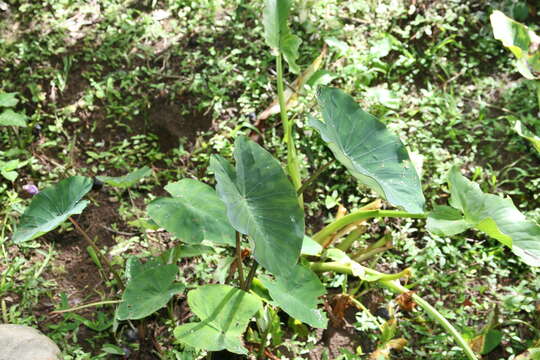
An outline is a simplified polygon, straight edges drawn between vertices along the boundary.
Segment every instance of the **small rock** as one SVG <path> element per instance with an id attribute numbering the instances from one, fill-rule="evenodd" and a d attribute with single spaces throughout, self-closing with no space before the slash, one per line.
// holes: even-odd
<path id="1" fill-rule="evenodd" d="M 61 360 L 61 351 L 55 343 L 36 329 L 26 326 L 10 324 L 0 324 L 0 360 Z"/>

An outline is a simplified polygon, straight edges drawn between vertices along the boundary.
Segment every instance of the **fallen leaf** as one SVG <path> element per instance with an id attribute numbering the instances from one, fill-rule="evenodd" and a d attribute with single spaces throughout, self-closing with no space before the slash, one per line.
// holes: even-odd
<path id="1" fill-rule="evenodd" d="M 396 299 L 395 299 L 401 310 L 408 312 L 409 312 L 413 311 L 416 305 L 412 297 L 413 296 L 415 292 L 413 291 L 408 291 L 410 292 L 403 293 L 396 297 Z"/>

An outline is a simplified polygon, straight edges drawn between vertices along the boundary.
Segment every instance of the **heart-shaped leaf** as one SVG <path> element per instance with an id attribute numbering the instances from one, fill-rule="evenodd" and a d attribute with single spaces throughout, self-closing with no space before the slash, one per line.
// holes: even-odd
<path id="1" fill-rule="evenodd" d="M 204 285 L 188 293 L 188 303 L 191 310 L 201 321 L 182 325 L 174 329 L 174 335 L 178 341 L 189 346 L 210 351 L 217 351 L 225 349 L 231 352 L 241 354 L 248 354 L 247 349 L 243 346 L 242 335 L 245 331 L 248 324 L 255 313 L 262 309 L 262 304 L 258 297 L 227 285 Z"/>
<path id="2" fill-rule="evenodd" d="M 103 176 L 97 176 L 97 179 L 109 185 L 114 187 L 127 188 L 131 187 L 138 183 L 142 179 L 150 175 L 152 171 L 149 167 L 145 166 L 143 168 L 137 169 L 125 175 L 117 177 Z"/>
<path id="3" fill-rule="evenodd" d="M 244 136 L 240 136 L 236 139 L 234 154 L 236 165 L 236 170 L 224 159 L 218 156 L 213 156 L 210 161 L 210 168 L 215 174 L 217 182 L 217 193 L 226 204 L 228 217 L 232 226 L 242 234 L 247 234 L 253 243 L 253 252 L 256 259 L 264 268 L 276 275 L 289 272 L 294 267 L 300 254 L 304 233 L 304 214 L 298 203 L 295 190 L 278 162 L 264 149 Z"/>
<path id="4" fill-rule="evenodd" d="M 265 38 L 266 42 L 269 46 L 282 54 L 289 65 L 290 69 L 293 73 L 299 73 L 300 69 L 296 62 L 299 56 L 298 51 L 301 39 L 291 33 L 287 23 L 291 5 L 290 0 L 266 0 L 263 15 L 263 22 L 265 33 Z"/>
<path id="5" fill-rule="evenodd" d="M 5 109 L 0 115 L 0 126 L 9 126 L 22 127 L 26 127 L 27 125 L 26 121 L 27 117 L 26 115 L 16 112 L 10 109 Z"/>
<path id="6" fill-rule="evenodd" d="M 43 190 L 34 196 L 30 204 L 22 216 L 18 227 L 13 237 L 13 241 L 17 244 L 37 238 L 54 229 L 74 214 L 80 214 L 89 202 L 81 199 L 91 190 L 93 182 L 90 178 L 81 176 L 74 176 L 63 180 L 57 184 Z"/>
<path id="7" fill-rule="evenodd" d="M 478 184 L 472 182 L 462 176 L 458 167 L 453 167 L 450 172 L 448 178 L 451 194 L 450 205 L 459 212 L 448 207 L 439 207 L 429 214 L 427 225 L 428 230 L 434 234 L 447 236 L 459 233 L 469 228 L 475 228 L 498 240 L 509 248 L 526 263 L 532 266 L 540 266 L 540 226 L 534 222 L 527 219 L 514 205 L 511 199 L 483 193 Z"/>
<path id="8" fill-rule="evenodd" d="M 147 210 L 150 217 L 159 225 L 183 241 L 194 244 L 200 244 L 204 239 L 218 244 L 235 246 L 235 231 L 230 225 L 227 217 L 225 204 L 217 195 L 215 190 L 204 183 L 191 179 L 184 179 L 178 182 L 169 184 L 164 188 L 174 197 L 156 199 L 149 204 Z"/>
<path id="9" fill-rule="evenodd" d="M 283 310 L 292 317 L 316 328 L 327 328 L 327 319 L 323 311 L 316 308 L 319 302 L 318 298 L 326 293 L 325 289 L 317 275 L 309 269 L 301 265 L 297 265 L 289 274 L 279 276 L 274 280 L 268 277 L 262 277 L 260 280 L 267 289 L 274 302 Z"/>
<path id="10" fill-rule="evenodd" d="M 311 118 L 310 125 L 317 129 L 338 160 L 362 183 L 366 185 L 392 204 L 402 208 L 411 213 L 423 213 L 425 201 L 418 176 L 406 150 L 399 138 L 387 130 L 386 126 L 371 115 L 363 111 L 353 98 L 338 89 L 326 87 L 321 87 L 318 92 L 318 102 L 321 108 L 324 122 Z"/>
<path id="11" fill-rule="evenodd" d="M 502 42 L 504 46 L 508 48 L 513 53 L 516 58 L 516 67 L 521 74 L 528 79 L 535 79 L 540 71 L 540 51 L 537 50 L 540 43 L 540 37 L 538 36 L 526 26 L 508 17 L 503 13 L 499 11 L 494 11 L 490 17 L 490 19 L 493 30 L 494 37 Z"/>
<path id="12" fill-rule="evenodd" d="M 122 298 L 123 302 L 120 304 L 116 314 L 117 320 L 138 319 L 146 317 L 165 306 L 170 299 L 175 295 L 183 291 L 186 286 L 175 282 L 178 271 L 177 265 L 160 265 L 153 262 L 151 266 L 134 266 L 130 272 L 131 274 Z"/>

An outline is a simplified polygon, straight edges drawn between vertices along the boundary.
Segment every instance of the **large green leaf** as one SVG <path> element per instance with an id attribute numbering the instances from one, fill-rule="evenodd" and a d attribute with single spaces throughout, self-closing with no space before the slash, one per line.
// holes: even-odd
<path id="1" fill-rule="evenodd" d="M 117 177 L 103 176 L 98 176 L 97 179 L 109 185 L 114 187 L 127 188 L 131 187 L 138 183 L 141 179 L 150 175 L 152 171 L 149 167 L 145 166 L 135 170 L 125 175 Z"/>
<path id="2" fill-rule="evenodd" d="M 17 93 L 0 93 L 0 107 L 13 107 L 17 105 L 18 101 L 17 97 Z"/>
<path id="3" fill-rule="evenodd" d="M 295 265 L 300 254 L 304 233 L 304 214 L 298 203 L 295 190 L 277 160 L 255 142 L 248 140 L 244 135 L 236 138 L 234 154 L 236 165 L 236 170 L 224 159 L 218 156 L 213 156 L 210 161 L 210 168 L 215 174 L 217 182 L 217 192 L 227 206 L 227 215 L 232 226 L 241 233 L 248 235 L 253 244 L 253 253 L 258 262 L 266 269 L 276 275 L 290 271 Z"/>
<path id="4" fill-rule="evenodd" d="M 290 0 L 266 0 L 263 15 L 263 22 L 265 33 L 265 39 L 267 44 L 276 51 L 282 53 L 290 68 L 293 73 L 299 73 L 300 69 L 296 62 L 299 56 L 298 51 L 301 39 L 291 33 L 287 23 L 291 5 Z"/>
<path id="5" fill-rule="evenodd" d="M 533 79 L 537 78 L 537 73 L 540 73 L 540 52 L 538 48 L 540 44 L 540 38 L 526 26 L 508 17 L 499 11 L 494 11 L 490 17 L 491 24 L 493 29 L 494 37 L 502 42 L 504 46 L 508 48 L 516 57 L 516 66 L 519 72 L 525 77 L 529 79 Z"/>
<path id="6" fill-rule="evenodd" d="M 89 201 L 81 200 L 83 196 L 91 190 L 93 182 L 90 178 L 81 176 L 74 176 L 63 180 L 57 184 L 43 190 L 35 196 L 22 216 L 18 227 L 13 237 L 14 243 L 20 243 L 34 239 L 54 229 L 66 220 L 70 216 L 74 214 L 80 214 L 87 205 Z"/>
<path id="7" fill-rule="evenodd" d="M 26 127 L 27 125 L 26 121 L 27 117 L 26 115 L 16 112 L 10 109 L 5 109 L 0 115 L 0 126 L 7 126 Z"/>
<path id="8" fill-rule="evenodd" d="M 191 310 L 201 321 L 182 325 L 173 330 L 177 340 L 186 345 L 209 351 L 217 351 L 225 349 L 238 354 L 247 354 L 247 350 L 243 345 L 242 336 L 253 315 L 262 308 L 262 304 L 258 297 L 227 285 L 204 285 L 188 293 L 188 303 Z"/>
<path id="9" fill-rule="evenodd" d="M 273 280 L 267 276 L 260 279 L 263 284 L 268 290 L 274 302 L 283 310 L 292 317 L 316 328 L 326 328 L 327 324 L 327 319 L 323 311 L 316 308 L 319 302 L 318 298 L 326 293 L 325 289 L 317 275 L 309 269 L 301 265 L 297 265 L 289 274 L 282 275 L 277 277 Z"/>
<path id="10" fill-rule="evenodd" d="M 183 291 L 186 286 L 175 282 L 178 271 L 177 265 L 161 265 L 156 262 L 146 265 L 136 265 L 132 263 L 129 272 L 129 280 L 122 298 L 123 302 L 120 304 L 116 314 L 118 320 L 139 319 L 146 317 L 163 307 L 174 295 Z"/>
<path id="11" fill-rule="evenodd" d="M 360 182 L 368 186 L 393 205 L 400 207 L 411 213 L 423 213 L 425 200 L 423 195 L 419 178 L 406 150 L 399 138 L 387 130 L 386 126 L 371 115 L 363 111 L 352 97 L 338 89 L 326 87 L 321 87 L 318 92 L 318 101 L 321 108 L 324 122 L 311 118 L 310 125 L 317 129 L 336 157 Z"/>
<path id="12" fill-rule="evenodd" d="M 448 178 L 451 194 L 450 205 L 459 211 L 461 215 L 447 207 L 437 207 L 428 217 L 427 227 L 430 232 L 440 235 L 447 236 L 459 233 L 469 228 L 475 228 L 498 240 L 509 248 L 526 263 L 532 266 L 540 266 L 540 226 L 525 217 L 514 205 L 511 199 L 483 193 L 478 184 L 472 182 L 462 176 L 458 167 L 452 167 Z"/>
<path id="13" fill-rule="evenodd" d="M 191 179 L 184 179 L 179 182 L 168 184 L 165 189 L 174 197 L 170 198 L 160 198 L 153 201 L 149 204 L 147 210 L 150 217 L 159 225 L 183 241 L 193 244 L 199 244 L 204 240 L 208 240 L 218 244 L 235 246 L 235 231 L 230 225 L 227 217 L 225 204 L 217 195 L 214 189 L 204 183 Z"/>

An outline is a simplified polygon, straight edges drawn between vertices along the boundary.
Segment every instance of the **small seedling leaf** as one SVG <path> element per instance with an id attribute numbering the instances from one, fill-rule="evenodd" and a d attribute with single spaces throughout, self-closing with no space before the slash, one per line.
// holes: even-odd
<path id="1" fill-rule="evenodd" d="M 218 156 L 212 156 L 210 163 L 210 168 L 215 174 L 217 182 L 217 193 L 226 204 L 228 217 L 232 226 L 242 234 L 247 234 L 252 242 L 252 250 L 255 258 L 263 267 L 275 275 L 285 274 L 292 270 L 298 260 L 303 242 L 304 230 L 304 214 L 298 203 L 295 190 L 277 160 L 270 154 L 256 143 L 248 140 L 245 136 L 241 136 L 236 139 L 234 154 L 236 165 L 236 170 L 224 159 Z"/>
<path id="2" fill-rule="evenodd" d="M 80 214 L 87 205 L 89 201 L 81 200 L 91 189 L 92 185 L 92 179 L 81 176 L 74 176 L 63 180 L 57 184 L 43 190 L 34 196 L 30 204 L 22 216 L 16 231 L 13 237 L 13 241 L 18 244 L 37 238 L 54 229 L 74 214 Z"/>
<path id="3" fill-rule="evenodd" d="M 363 111 L 352 97 L 338 89 L 327 87 L 321 87 L 318 92 L 318 101 L 321 108 L 324 122 L 311 118 L 310 125 L 318 130 L 336 157 L 360 182 L 374 190 L 378 194 L 395 206 L 401 207 L 411 213 L 423 213 L 425 201 L 418 176 L 405 147 L 397 136 L 388 131 L 385 125 L 373 116 Z"/>
<path id="4" fill-rule="evenodd" d="M 244 354 L 249 353 L 243 344 L 242 335 L 254 314 L 262 309 L 262 302 L 258 297 L 227 285 L 204 285 L 188 293 L 188 303 L 191 310 L 201 321 L 178 326 L 174 331 L 175 338 L 183 344 L 208 351 L 217 351 L 225 349 L 233 353 Z"/>
<path id="5" fill-rule="evenodd" d="M 174 197 L 170 198 L 160 198 L 153 201 L 148 205 L 147 210 L 150 217 L 159 225 L 181 240 L 193 244 L 200 244 L 204 239 L 217 244 L 235 246 L 235 230 L 230 226 L 227 216 L 225 204 L 218 196 L 213 188 L 201 182 L 191 179 L 184 179 L 179 182 L 168 184 L 165 189 Z"/>

